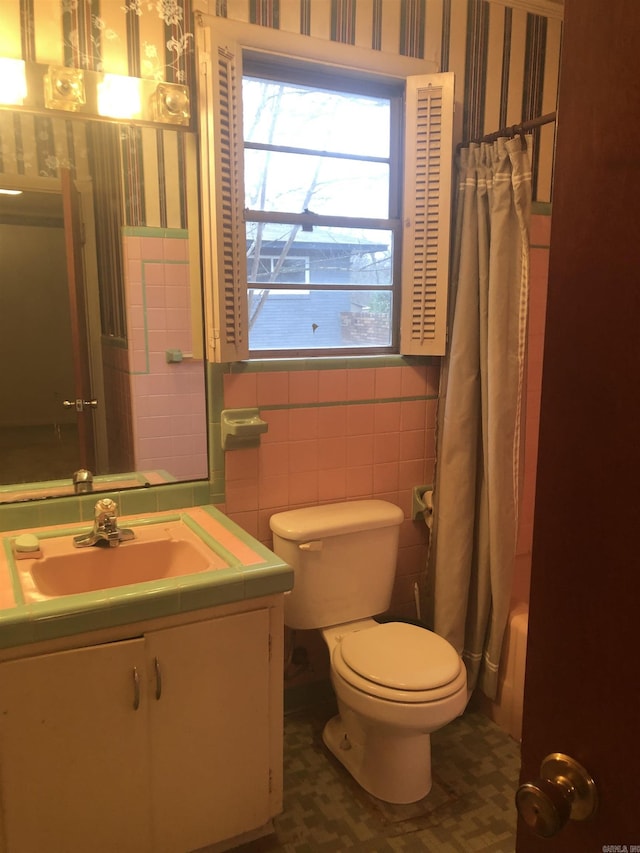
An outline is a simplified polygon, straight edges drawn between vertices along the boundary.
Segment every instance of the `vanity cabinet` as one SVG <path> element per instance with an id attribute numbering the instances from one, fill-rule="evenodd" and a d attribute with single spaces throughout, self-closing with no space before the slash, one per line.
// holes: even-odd
<path id="1" fill-rule="evenodd" d="M 281 807 L 282 663 L 273 661 L 273 640 L 280 641 L 281 603 L 261 607 L 254 602 L 254 609 L 195 618 L 190 621 L 158 620 L 135 636 L 109 638 L 106 632 L 91 644 L 0 662 L 0 850 L 4 853 L 129 853 L 186 853 L 264 826 Z"/>

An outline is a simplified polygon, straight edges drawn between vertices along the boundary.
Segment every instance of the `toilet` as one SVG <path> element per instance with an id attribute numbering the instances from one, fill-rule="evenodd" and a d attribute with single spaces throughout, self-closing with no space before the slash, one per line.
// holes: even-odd
<path id="1" fill-rule="evenodd" d="M 461 714 L 467 703 L 466 671 L 460 656 L 446 640 L 417 625 L 399 622 L 378 622 L 372 617 L 388 610 L 393 588 L 402 510 L 383 500 L 358 500 L 276 513 L 270 519 L 274 551 L 294 569 L 294 588 L 285 595 L 285 624 L 292 629 L 320 629 L 330 653 L 331 677 L 340 713 L 328 721 L 322 735 L 325 744 L 366 792 L 389 803 L 410 803 L 424 798 L 432 788 L 430 734 Z"/>

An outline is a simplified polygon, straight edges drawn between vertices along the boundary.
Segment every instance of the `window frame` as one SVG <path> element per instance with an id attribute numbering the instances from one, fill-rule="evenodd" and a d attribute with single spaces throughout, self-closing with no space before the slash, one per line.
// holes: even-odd
<path id="1" fill-rule="evenodd" d="M 385 98 L 389 100 L 390 113 L 388 215 L 386 219 L 371 219 L 363 217 L 342 217 L 335 215 L 297 214 L 285 215 L 244 208 L 245 222 L 269 222 L 337 227 L 376 227 L 391 232 L 393 244 L 392 255 L 392 273 L 390 286 L 377 288 L 364 285 L 349 285 L 311 286 L 310 290 L 337 290 L 352 292 L 373 290 L 391 294 L 392 306 L 390 344 L 374 346 L 344 346 L 313 348 L 249 349 L 249 359 L 331 357 L 397 354 L 399 349 L 401 291 L 402 229 L 402 168 L 404 83 L 380 81 L 373 75 L 357 80 L 350 76 L 344 76 L 339 69 L 325 70 L 301 60 L 283 63 L 276 57 L 270 58 L 243 50 L 242 72 L 244 76 L 307 86 L 318 89 Z M 254 289 L 260 284 L 247 281 L 247 291 Z M 243 139 L 244 149 L 258 147 Z"/>
<path id="2" fill-rule="evenodd" d="M 243 142 L 241 127 L 242 56 L 271 59 L 295 69 L 303 65 L 312 66 L 314 75 L 339 70 L 343 76 L 357 81 L 374 76 L 382 83 L 405 83 L 405 125 L 412 128 L 405 137 L 402 223 L 403 237 L 399 347 L 395 351 L 402 355 L 443 355 L 445 350 L 453 155 L 454 73 L 436 73 L 432 62 L 390 54 L 210 16 L 198 15 L 196 36 L 198 71 L 198 124 L 200 143 L 203 284 L 205 297 L 207 358 L 218 363 L 248 360 L 246 241 L 244 217 Z M 349 348 L 346 357 L 358 357 L 364 351 Z M 337 353 L 331 349 L 318 354 L 328 358 Z M 292 351 L 285 351 L 281 358 L 293 358 Z"/>

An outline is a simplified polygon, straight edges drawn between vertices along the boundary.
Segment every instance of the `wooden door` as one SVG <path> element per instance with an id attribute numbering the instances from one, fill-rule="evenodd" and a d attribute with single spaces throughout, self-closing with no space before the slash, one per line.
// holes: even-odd
<path id="1" fill-rule="evenodd" d="M 640 845 L 640 737 L 640 687 L 637 655 L 640 606 L 640 166 L 640 8 L 636 0 L 565 0 L 565 26 L 561 70 L 543 378 L 523 736 L 521 781 L 533 781 L 546 754 L 564 751 L 588 769 L 596 782 L 600 802 L 593 820 L 569 823 L 553 838 L 540 839 L 519 819 L 517 853 L 582 853 Z"/>
<path id="2" fill-rule="evenodd" d="M 147 634 L 148 666 L 152 680 L 151 689 L 157 697 L 151 710 L 152 774 L 152 794 L 154 806 L 154 853 L 194 850 L 260 827 L 270 819 L 270 755 L 269 738 L 271 726 L 275 724 L 269 713 L 269 609 L 258 610 L 159 631 Z"/>
<path id="3" fill-rule="evenodd" d="M 75 386 L 72 401 L 76 403 L 77 421 L 80 455 L 78 466 L 95 472 L 96 464 L 94 417 L 87 319 L 83 250 L 83 229 L 80 199 L 68 169 L 61 169 L 61 187 L 62 191 L 67 268 L 72 343 L 74 358 L 74 376 Z"/>
<path id="4" fill-rule="evenodd" d="M 141 691 L 139 707 L 135 708 L 134 666 L 142 682 L 144 640 L 138 639 L 0 663 L 0 848 L 4 851 L 62 853 L 152 853 L 148 787 L 148 697 Z"/>

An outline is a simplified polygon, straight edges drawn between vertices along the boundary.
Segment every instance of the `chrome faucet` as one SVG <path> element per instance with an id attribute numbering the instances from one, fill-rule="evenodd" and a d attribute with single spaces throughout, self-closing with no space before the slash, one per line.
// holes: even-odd
<path id="1" fill-rule="evenodd" d="M 72 481 L 74 487 L 74 491 L 76 494 L 89 493 L 93 491 L 93 475 L 90 470 L 81 468 L 73 473 Z"/>
<path id="2" fill-rule="evenodd" d="M 91 531 L 73 537 L 74 548 L 89 547 L 106 541 L 110 547 L 116 547 L 123 541 L 128 541 L 134 538 L 134 531 L 124 528 L 118 528 L 117 521 L 117 506 L 114 501 L 108 498 L 98 500 L 95 506 L 94 517 L 94 526 Z"/>

